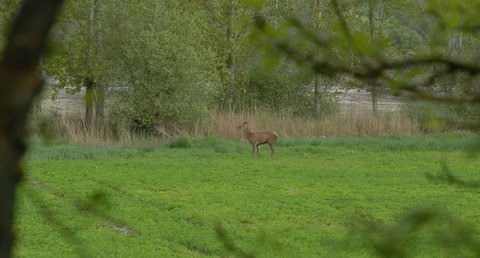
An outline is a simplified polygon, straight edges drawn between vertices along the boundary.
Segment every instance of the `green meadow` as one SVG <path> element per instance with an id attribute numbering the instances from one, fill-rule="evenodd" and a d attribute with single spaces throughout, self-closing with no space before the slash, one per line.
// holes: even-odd
<path id="1" fill-rule="evenodd" d="M 16 257 L 249 257 L 371 257 L 382 253 L 381 243 L 388 245 L 403 244 L 411 257 L 475 257 L 473 244 L 478 240 L 477 228 L 480 223 L 479 188 L 429 179 L 426 174 L 441 175 L 446 168 L 457 177 L 469 182 L 480 177 L 478 170 L 480 162 L 475 152 L 477 139 L 471 135 L 439 136 L 371 138 L 279 139 L 275 157 L 271 160 L 268 146 L 260 146 L 260 159 L 252 159 L 248 143 L 224 140 L 216 138 L 193 140 L 183 138 L 171 143 L 158 145 L 146 144 L 133 147 L 86 147 L 63 144 L 33 144 L 25 160 L 26 175 L 19 191 L 16 222 L 17 236 L 15 251 Z M 439 212 L 438 219 L 418 228 L 413 220 L 415 230 L 389 243 L 384 240 L 404 229 L 406 218 L 414 210 L 425 210 Z"/>

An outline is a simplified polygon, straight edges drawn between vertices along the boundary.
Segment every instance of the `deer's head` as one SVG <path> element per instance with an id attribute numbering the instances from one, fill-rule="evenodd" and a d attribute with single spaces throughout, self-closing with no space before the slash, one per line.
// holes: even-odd
<path id="1" fill-rule="evenodd" d="M 239 131 L 240 130 L 247 128 L 248 124 L 248 121 L 244 121 L 243 123 L 236 127 Z"/>

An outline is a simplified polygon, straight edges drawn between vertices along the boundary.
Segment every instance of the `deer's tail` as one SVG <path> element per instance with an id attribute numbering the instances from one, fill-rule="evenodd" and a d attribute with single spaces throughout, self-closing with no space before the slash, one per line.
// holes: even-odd
<path id="1" fill-rule="evenodd" d="M 272 133 L 275 135 L 275 141 L 278 137 L 278 134 L 275 132 Z"/>

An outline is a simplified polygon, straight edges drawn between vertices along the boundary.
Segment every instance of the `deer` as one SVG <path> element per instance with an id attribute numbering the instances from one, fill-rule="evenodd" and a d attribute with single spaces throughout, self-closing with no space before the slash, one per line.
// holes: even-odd
<path id="1" fill-rule="evenodd" d="M 275 142 L 278 136 L 275 132 L 271 131 L 263 132 L 251 132 L 248 127 L 248 122 L 244 121 L 241 125 L 237 126 L 237 129 L 242 130 L 244 139 L 247 139 L 252 146 L 252 158 L 254 158 L 255 149 L 256 150 L 258 157 L 259 158 L 260 158 L 259 149 L 258 150 L 258 145 L 266 144 L 268 143 L 270 147 L 271 151 L 271 157 L 273 157 L 275 148 Z"/>

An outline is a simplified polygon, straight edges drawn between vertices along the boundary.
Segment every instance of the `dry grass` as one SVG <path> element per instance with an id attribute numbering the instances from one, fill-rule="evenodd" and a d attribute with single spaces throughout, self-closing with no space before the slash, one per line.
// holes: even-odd
<path id="1" fill-rule="evenodd" d="M 301 117 L 297 117 L 287 113 L 271 114 L 263 112 L 212 112 L 207 121 L 199 121 L 192 126 L 179 126 L 166 128 L 158 125 L 154 134 L 140 136 L 126 126 L 113 126 L 107 123 L 94 121 L 91 126 L 87 126 L 83 118 L 78 115 L 69 115 L 58 113 L 40 116 L 31 120 L 34 133 L 43 138 L 62 138 L 74 144 L 98 145 L 107 144 L 130 144 L 140 141 L 161 141 L 182 136 L 197 138 L 206 137 L 220 137 L 230 139 L 238 139 L 242 136 L 235 127 L 245 121 L 249 121 L 251 130 L 256 131 L 273 130 L 283 137 L 321 137 L 344 136 L 379 136 L 402 135 L 415 135 L 421 133 L 420 125 L 398 113 L 383 113 L 375 117 L 370 114 L 359 115 L 353 112 L 343 112 L 334 116 L 318 119 Z"/>
<path id="2" fill-rule="evenodd" d="M 211 115 L 210 121 L 205 125 L 206 129 L 196 131 L 201 131 L 205 133 L 209 136 L 221 136 L 227 138 L 238 138 L 240 133 L 234 128 L 245 120 L 249 121 L 251 129 L 255 131 L 271 130 L 277 132 L 279 135 L 289 137 L 313 137 L 352 136 L 378 136 L 401 135 L 415 135 L 421 133 L 420 126 L 412 120 L 405 117 L 398 113 L 385 113 L 374 116 L 370 114 L 366 114 L 360 115 L 348 112 L 332 116 L 319 119 L 292 116 L 291 114 L 276 114 L 234 113 L 226 113 L 218 112 Z"/>
<path id="3" fill-rule="evenodd" d="M 93 146 L 97 145 L 120 144 L 132 144 L 138 137 L 126 126 L 114 127 L 108 123 L 95 121 L 95 119 L 89 126 L 82 116 L 62 113 L 51 113 L 49 114 L 43 114 L 35 116 L 31 119 L 32 137 L 39 138 L 46 140 L 63 139 L 71 143 L 82 145 L 86 145 Z"/>

